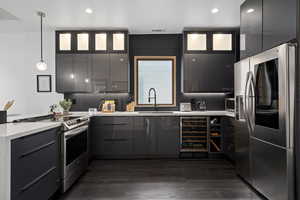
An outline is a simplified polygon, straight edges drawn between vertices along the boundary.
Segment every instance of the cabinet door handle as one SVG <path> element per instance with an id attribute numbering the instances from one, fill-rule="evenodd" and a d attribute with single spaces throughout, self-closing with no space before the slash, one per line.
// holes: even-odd
<path id="1" fill-rule="evenodd" d="M 35 179 L 26 185 L 22 188 L 21 187 L 21 192 L 24 192 L 29 189 L 34 185 L 38 183 L 38 182 L 49 174 L 57 168 L 55 167 L 53 167 L 51 168 Z"/>
<path id="2" fill-rule="evenodd" d="M 52 141 L 48 143 L 40 146 L 29 151 L 24 153 L 20 156 L 22 158 L 34 153 L 46 148 L 56 143 L 54 142 L 56 141 Z"/>
<path id="3" fill-rule="evenodd" d="M 150 123 L 149 119 L 146 119 L 146 135 L 149 136 L 150 132 Z"/>
<path id="4" fill-rule="evenodd" d="M 104 126 L 115 126 L 124 125 L 128 125 L 128 123 L 111 123 L 109 124 L 104 124 Z"/>

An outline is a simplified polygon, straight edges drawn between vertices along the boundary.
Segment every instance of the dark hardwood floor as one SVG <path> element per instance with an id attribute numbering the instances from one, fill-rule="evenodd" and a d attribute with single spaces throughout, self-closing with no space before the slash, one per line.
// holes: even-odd
<path id="1" fill-rule="evenodd" d="M 208 200 L 260 200 L 252 190 L 236 176 L 233 166 L 227 161 L 223 160 L 203 160 L 199 161 L 193 160 L 98 160 L 92 162 L 86 174 L 62 197 L 58 200 L 152 200 Z"/>

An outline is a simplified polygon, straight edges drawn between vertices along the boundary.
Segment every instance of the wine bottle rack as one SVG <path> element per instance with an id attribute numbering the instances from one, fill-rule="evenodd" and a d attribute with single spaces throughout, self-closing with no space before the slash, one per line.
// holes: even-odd
<path id="1" fill-rule="evenodd" d="M 222 153 L 222 139 L 221 122 L 221 117 L 210 117 L 209 120 L 209 152 L 212 153 Z"/>
<path id="2" fill-rule="evenodd" d="M 182 119 L 181 117 L 181 152 L 208 152 L 208 119 L 207 117 L 195 118 L 187 118 L 183 117 Z"/>

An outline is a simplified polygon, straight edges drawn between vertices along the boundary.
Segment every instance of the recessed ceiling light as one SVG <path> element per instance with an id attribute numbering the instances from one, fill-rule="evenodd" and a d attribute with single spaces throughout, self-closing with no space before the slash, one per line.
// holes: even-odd
<path id="1" fill-rule="evenodd" d="M 86 8 L 85 12 L 89 14 L 92 14 L 93 12 L 94 11 L 90 8 Z"/>
<path id="2" fill-rule="evenodd" d="M 217 8 L 214 8 L 210 11 L 214 14 L 219 12 L 219 9 Z"/>
<path id="3" fill-rule="evenodd" d="M 255 10 L 251 8 L 247 10 L 247 13 L 251 13 L 255 11 Z"/>

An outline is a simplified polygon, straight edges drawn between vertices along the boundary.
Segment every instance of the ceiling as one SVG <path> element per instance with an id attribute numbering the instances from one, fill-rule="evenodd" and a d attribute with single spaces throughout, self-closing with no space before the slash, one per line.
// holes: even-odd
<path id="1" fill-rule="evenodd" d="M 235 27 L 239 26 L 240 20 L 239 16 L 241 0 L 22 0 L 1 0 L 1 7 L 7 13 L 17 18 L 1 18 L 1 9 L 0 12 L 0 23 L 1 27 L 0 32 L 12 32 L 21 30 L 30 31 L 37 31 L 39 27 L 39 19 L 36 13 L 39 10 L 46 12 L 45 22 L 47 26 L 56 29 L 81 28 L 128 28 L 130 32 L 135 34 L 148 33 L 152 33 L 152 29 L 164 29 L 166 33 L 181 33 L 184 27 Z M 89 7 L 93 10 L 93 14 L 87 14 L 84 10 Z M 214 8 L 218 8 L 219 12 L 214 14 L 210 11 Z"/>

